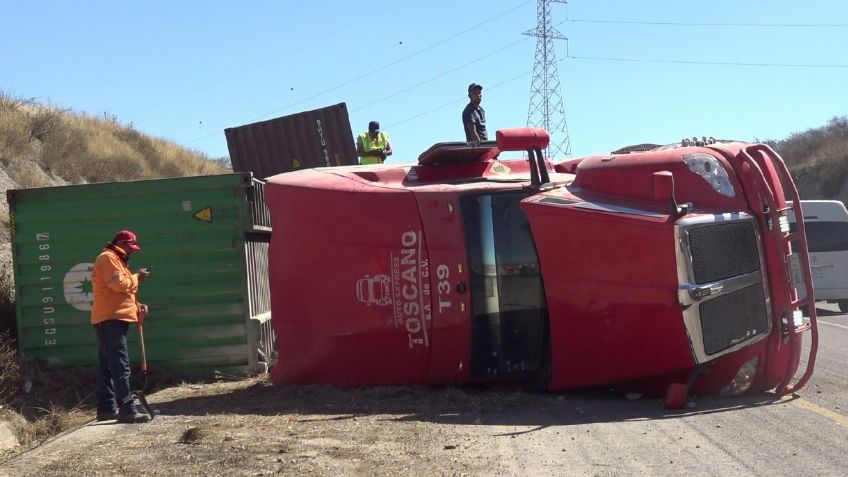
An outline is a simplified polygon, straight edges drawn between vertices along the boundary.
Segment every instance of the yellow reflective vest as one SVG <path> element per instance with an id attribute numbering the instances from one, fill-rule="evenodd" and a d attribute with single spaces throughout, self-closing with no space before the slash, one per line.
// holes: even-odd
<path id="1" fill-rule="evenodd" d="M 364 151 L 385 150 L 389 140 L 388 135 L 383 132 L 379 132 L 376 139 L 373 139 L 367 131 L 358 136 L 359 140 L 362 143 Z M 360 164 L 378 164 L 382 163 L 381 159 L 376 156 L 365 156 L 360 158 Z"/>

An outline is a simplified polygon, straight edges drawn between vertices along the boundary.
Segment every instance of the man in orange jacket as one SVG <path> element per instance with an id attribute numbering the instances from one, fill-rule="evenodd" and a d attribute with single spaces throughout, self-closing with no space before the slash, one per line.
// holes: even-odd
<path id="1" fill-rule="evenodd" d="M 133 253 L 141 251 L 136 234 L 128 230 L 121 230 L 106 245 L 95 261 L 92 273 L 93 299 L 91 321 L 96 330 L 99 346 L 99 368 L 97 378 L 97 421 L 117 420 L 122 423 L 142 423 L 150 421 L 151 416 L 137 411 L 130 388 L 130 366 L 127 347 L 127 335 L 129 324 L 137 322 L 139 313 L 147 313 L 147 306 L 137 302 L 138 285 L 150 275 L 146 268 L 139 269 L 137 273 L 132 273 L 126 264 Z"/>

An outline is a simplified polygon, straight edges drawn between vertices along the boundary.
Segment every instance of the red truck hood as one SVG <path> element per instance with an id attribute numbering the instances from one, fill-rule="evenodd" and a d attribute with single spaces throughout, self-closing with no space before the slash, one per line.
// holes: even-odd
<path id="1" fill-rule="evenodd" d="M 685 369 L 692 363 L 677 297 L 677 282 L 673 221 L 668 215 L 660 212 L 585 200 L 571 195 L 565 188 L 525 199 L 522 205 L 530 221 L 540 262 L 548 308 L 551 349 L 550 388 L 561 389 L 623 381 Z"/>

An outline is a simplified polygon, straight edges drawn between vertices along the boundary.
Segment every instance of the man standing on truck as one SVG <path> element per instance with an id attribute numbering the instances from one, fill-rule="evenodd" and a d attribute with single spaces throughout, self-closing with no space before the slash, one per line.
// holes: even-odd
<path id="1" fill-rule="evenodd" d="M 99 365 L 96 390 L 97 402 L 96 421 L 106 421 L 116 419 L 120 423 L 144 423 L 151 420 L 151 416 L 137 411 L 130 388 L 130 366 L 127 347 L 127 335 L 129 324 L 137 322 L 139 313 L 147 313 L 147 306 L 137 302 L 138 285 L 150 275 L 148 269 L 144 268 L 133 274 L 128 267 L 127 263 L 133 253 L 141 251 L 136 234 L 128 230 L 120 230 L 106 246 L 95 260 L 92 272 L 92 284 L 94 297 L 91 314 L 91 322 L 95 328 L 99 346 Z"/>
<path id="2" fill-rule="evenodd" d="M 462 113 L 462 120 L 466 137 L 466 141 L 471 142 L 487 141 L 485 110 L 480 105 L 482 98 L 482 86 L 472 82 L 468 87 L 468 96 L 470 100 L 469 104 L 465 107 Z"/>
<path id="3" fill-rule="evenodd" d="M 357 139 L 357 156 L 360 157 L 360 164 L 381 164 L 385 161 L 386 157 L 392 155 L 392 149 L 390 144 L 388 135 L 380 130 L 379 122 L 375 121 L 369 121 L 368 131 L 360 134 Z"/>

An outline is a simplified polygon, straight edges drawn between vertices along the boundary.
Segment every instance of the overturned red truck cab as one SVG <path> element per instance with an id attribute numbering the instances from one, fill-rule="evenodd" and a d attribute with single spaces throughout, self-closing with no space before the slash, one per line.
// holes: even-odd
<path id="1" fill-rule="evenodd" d="M 270 371 L 274 383 L 305 383 L 350 386 L 420 384 L 526 382 L 557 390 L 606 384 L 652 394 L 665 394 L 668 406 L 685 404 L 687 392 L 733 394 L 774 389 L 783 394 L 802 388 L 813 372 L 817 345 L 816 317 L 803 219 L 786 201 L 800 202 L 783 160 L 766 145 L 708 141 L 550 163 L 541 155 L 550 138 L 543 129 L 522 128 L 497 131 L 497 140 L 475 144 L 441 142 L 422 154 L 417 165 L 346 166 L 305 170 L 273 176 L 267 180 L 266 195 L 274 229 L 269 255 L 272 318 L 278 350 L 278 364 Z M 811 332 L 809 355 L 800 372 L 803 333 Z M 787 214 L 795 214 L 798 231 L 790 232 Z M 800 253 L 792 253 L 792 241 L 798 241 Z M 809 304 L 809 319 L 799 310 Z"/>

